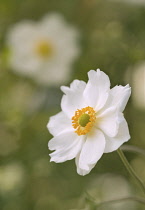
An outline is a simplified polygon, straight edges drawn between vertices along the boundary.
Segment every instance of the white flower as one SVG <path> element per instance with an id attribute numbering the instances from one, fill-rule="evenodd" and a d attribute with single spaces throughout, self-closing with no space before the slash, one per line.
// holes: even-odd
<path id="1" fill-rule="evenodd" d="M 12 68 L 15 72 L 32 78 L 38 82 L 47 85 L 53 84 L 53 85 L 61 83 L 68 79 L 70 75 L 71 66 L 74 61 L 77 57 L 79 53 L 78 40 L 78 31 L 74 28 L 67 24 L 61 15 L 55 14 L 50 14 L 45 16 L 42 20 L 38 22 L 30 21 L 23 21 L 19 23 L 12 27 L 8 34 L 7 43 L 11 53 L 10 54 L 9 61 Z"/>
<path id="2" fill-rule="evenodd" d="M 75 80 L 71 83 L 70 87 L 61 86 L 61 90 L 65 93 L 62 98 L 61 105 L 62 111 L 56 115 L 50 118 L 47 126 L 50 132 L 54 137 L 49 141 L 48 146 L 50 150 L 56 150 L 50 154 L 51 158 L 51 161 L 58 163 L 75 158 L 76 158 L 76 162 L 77 170 L 78 174 L 83 175 L 88 174 L 95 165 L 100 158 L 105 153 L 111 152 L 118 149 L 124 142 L 128 141 L 130 137 L 127 123 L 122 113 L 125 107 L 130 96 L 131 92 L 129 85 L 124 86 L 116 86 L 110 90 L 110 81 L 108 76 L 103 72 L 98 69 L 97 71 L 92 70 L 88 72 L 89 80 L 87 84 L 83 81 Z"/>

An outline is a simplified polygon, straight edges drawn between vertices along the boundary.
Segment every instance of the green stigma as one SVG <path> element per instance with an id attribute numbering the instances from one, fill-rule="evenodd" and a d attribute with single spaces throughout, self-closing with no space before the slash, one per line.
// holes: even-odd
<path id="1" fill-rule="evenodd" d="M 85 113 L 81 115 L 79 119 L 79 124 L 83 127 L 85 127 L 88 123 L 89 121 L 90 123 L 90 116 L 87 114 Z"/>

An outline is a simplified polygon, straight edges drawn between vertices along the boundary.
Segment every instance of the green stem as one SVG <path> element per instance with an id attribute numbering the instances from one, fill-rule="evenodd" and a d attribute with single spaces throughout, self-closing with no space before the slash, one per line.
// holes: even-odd
<path id="1" fill-rule="evenodd" d="M 121 149 L 118 149 L 117 151 L 124 165 L 131 176 L 137 181 L 140 186 L 140 187 L 145 194 L 145 188 L 144 184 L 140 178 L 138 177 L 136 173 L 131 166 L 125 156 Z"/>

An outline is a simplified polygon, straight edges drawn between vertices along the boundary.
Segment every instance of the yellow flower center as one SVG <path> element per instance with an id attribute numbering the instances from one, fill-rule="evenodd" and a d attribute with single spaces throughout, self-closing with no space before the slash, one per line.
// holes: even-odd
<path id="1" fill-rule="evenodd" d="M 83 109 L 78 109 L 75 113 L 75 114 L 72 118 L 72 125 L 75 130 L 75 132 L 79 135 L 84 135 L 88 133 L 91 129 L 94 124 L 94 123 L 96 119 L 96 113 L 93 108 L 88 106 L 89 107 L 81 108 Z"/>
<path id="2" fill-rule="evenodd" d="M 40 57 L 45 58 L 46 58 L 50 57 L 53 53 L 53 47 L 51 43 L 47 41 L 43 40 L 42 41 L 38 41 L 35 46 L 35 50 L 34 48 L 36 54 Z"/>

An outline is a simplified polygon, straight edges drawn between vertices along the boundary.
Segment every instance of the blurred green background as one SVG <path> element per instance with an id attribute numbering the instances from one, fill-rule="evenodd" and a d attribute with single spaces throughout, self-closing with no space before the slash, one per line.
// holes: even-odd
<path id="1" fill-rule="evenodd" d="M 60 102 L 62 95 L 60 88 L 51 86 L 47 87 L 41 86 L 31 79 L 17 75 L 11 69 L 7 62 L 6 49 L 6 36 L 10 27 L 21 20 L 40 20 L 42 16 L 50 12 L 57 12 L 63 16 L 68 24 L 72 25 L 77 28 L 80 34 L 80 41 L 81 53 L 73 64 L 73 69 L 71 73 L 71 79 L 61 85 L 69 85 L 72 80 L 79 79 L 87 81 L 87 72 L 91 69 L 95 69 L 99 68 L 109 75 L 112 86 L 119 84 L 124 85 L 129 83 L 133 90 L 139 84 L 144 91 L 136 90 L 138 96 L 141 92 L 141 105 L 136 101 L 136 97 L 131 97 L 125 111 L 125 116 L 129 124 L 131 139 L 127 144 L 138 146 L 145 149 L 145 106 L 143 106 L 145 99 L 145 83 L 140 82 L 134 75 L 140 65 L 145 59 L 145 4 L 133 4 L 124 2 L 104 0 L 34 0 L 0 0 L 0 210 L 64 210 L 83 209 L 87 210 L 96 209 L 125 209 L 136 210 L 145 209 L 143 205 L 132 202 L 123 202 L 119 207 L 109 206 L 102 208 L 97 208 L 87 198 L 87 193 L 91 194 L 96 200 L 103 199 L 103 195 L 104 191 L 110 190 L 109 194 L 113 191 L 119 196 L 126 195 L 126 190 L 129 195 L 142 195 L 138 187 L 129 176 L 121 162 L 116 152 L 104 154 L 99 162 L 89 175 L 82 177 L 77 174 L 74 160 L 60 164 L 50 163 L 49 152 L 47 146 L 48 141 L 52 137 L 46 128 L 49 117 L 60 111 Z M 145 161 L 143 157 L 127 152 L 125 154 L 140 177 L 145 183 Z M 109 178 L 111 184 L 111 178 L 118 181 L 113 182 L 114 188 L 109 187 L 101 189 L 102 185 L 97 183 L 104 183 Z M 122 181 L 124 184 L 125 191 L 121 191 Z M 145 82 L 145 70 L 142 76 L 144 82 Z"/>

